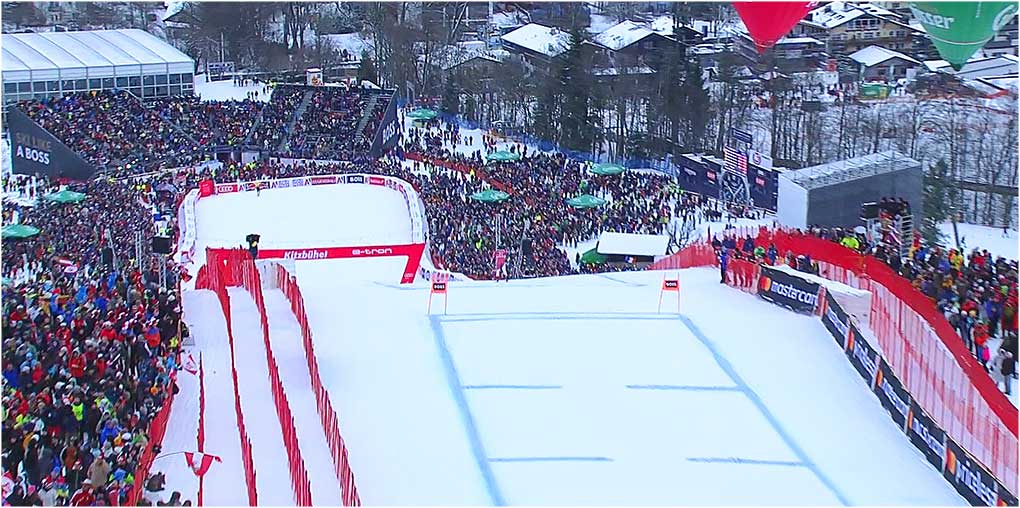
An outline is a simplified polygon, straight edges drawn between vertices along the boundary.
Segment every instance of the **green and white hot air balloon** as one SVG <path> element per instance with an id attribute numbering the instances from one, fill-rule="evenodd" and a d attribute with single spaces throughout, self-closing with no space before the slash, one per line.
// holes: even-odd
<path id="1" fill-rule="evenodd" d="M 960 70 L 973 54 L 983 47 L 1004 26 L 1017 14 L 1017 2 L 911 2 L 910 7 L 915 17 L 924 27 L 942 57 L 956 70 Z"/>

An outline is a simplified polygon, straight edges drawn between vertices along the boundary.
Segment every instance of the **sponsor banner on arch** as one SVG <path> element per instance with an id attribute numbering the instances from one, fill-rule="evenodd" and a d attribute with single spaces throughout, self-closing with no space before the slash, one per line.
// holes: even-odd
<path id="1" fill-rule="evenodd" d="M 409 259 L 401 278 L 401 283 L 409 283 L 413 282 L 418 270 L 425 244 L 404 244 L 402 245 L 359 246 L 310 248 L 272 249 L 259 249 L 258 259 L 284 259 L 296 261 L 305 261 L 331 259 L 363 258 L 378 257 L 405 256 Z"/>

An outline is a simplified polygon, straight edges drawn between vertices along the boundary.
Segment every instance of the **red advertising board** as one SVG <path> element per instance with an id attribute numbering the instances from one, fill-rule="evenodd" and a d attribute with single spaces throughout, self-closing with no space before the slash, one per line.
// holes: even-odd
<path id="1" fill-rule="evenodd" d="M 400 282 L 404 284 L 413 282 L 416 274 L 425 245 L 421 244 L 362 246 L 344 247 L 305 248 L 287 249 L 261 249 L 258 254 L 260 259 L 269 259 L 280 258 L 298 261 L 351 258 L 406 256 L 408 260 Z"/>
<path id="2" fill-rule="evenodd" d="M 216 193 L 216 187 L 215 183 L 211 180 L 207 179 L 200 182 L 199 189 L 199 195 L 202 197 L 206 197 L 212 195 Z"/>

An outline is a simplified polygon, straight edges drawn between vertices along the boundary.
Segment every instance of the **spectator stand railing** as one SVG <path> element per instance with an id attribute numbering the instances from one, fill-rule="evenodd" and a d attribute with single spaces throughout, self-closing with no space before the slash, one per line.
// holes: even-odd
<path id="1" fill-rule="evenodd" d="M 277 286 L 283 293 L 291 304 L 291 309 L 301 329 L 305 356 L 322 428 L 331 452 L 337 478 L 342 488 L 341 499 L 344 506 L 361 506 L 361 501 L 355 482 L 354 474 L 349 461 L 347 447 L 340 431 L 337 415 L 330 401 L 328 392 L 321 380 L 310 327 L 301 291 L 296 279 L 281 265 L 273 263 Z"/>

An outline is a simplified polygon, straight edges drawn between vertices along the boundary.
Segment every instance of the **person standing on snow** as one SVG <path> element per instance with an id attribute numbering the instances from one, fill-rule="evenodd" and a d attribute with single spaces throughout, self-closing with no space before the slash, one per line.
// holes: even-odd
<path id="1" fill-rule="evenodd" d="M 730 254 L 728 249 L 722 249 L 719 256 L 720 266 L 720 283 L 726 283 L 726 272 L 728 264 Z"/>

